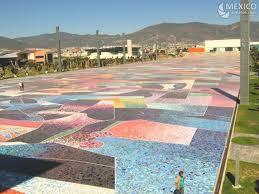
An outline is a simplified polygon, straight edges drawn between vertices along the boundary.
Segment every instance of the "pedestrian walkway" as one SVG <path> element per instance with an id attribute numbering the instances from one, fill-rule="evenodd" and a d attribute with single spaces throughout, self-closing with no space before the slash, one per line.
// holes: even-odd
<path id="1" fill-rule="evenodd" d="M 242 161 L 246 162 L 259 164 L 259 145 L 242 145 L 231 142 L 231 145 L 229 159 L 235 160 L 239 157 L 239 160 Z M 259 138 L 259 135 L 253 134 L 249 134 L 234 132 L 233 137 L 239 137 L 237 136 L 248 137 L 252 137 Z M 238 156 L 236 155 L 240 155 Z"/>
<path id="2" fill-rule="evenodd" d="M 250 137 L 259 138 L 259 135 L 257 134 L 252 134 L 244 133 L 234 132 L 233 137 L 238 137 L 239 136 L 246 137 Z"/>

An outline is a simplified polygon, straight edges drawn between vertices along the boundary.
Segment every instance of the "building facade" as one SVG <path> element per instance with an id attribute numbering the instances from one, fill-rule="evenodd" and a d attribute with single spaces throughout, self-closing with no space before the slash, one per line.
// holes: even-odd
<path id="1" fill-rule="evenodd" d="M 222 40 L 205 40 L 205 52 L 227 52 L 229 51 L 236 52 L 240 51 L 240 39 L 226 39 Z M 250 42 L 250 46 L 253 47 L 257 47 L 259 46 L 259 42 Z"/>

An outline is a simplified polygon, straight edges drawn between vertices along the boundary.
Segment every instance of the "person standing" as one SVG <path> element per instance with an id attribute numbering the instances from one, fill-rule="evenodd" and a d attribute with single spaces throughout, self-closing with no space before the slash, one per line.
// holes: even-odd
<path id="1" fill-rule="evenodd" d="M 23 82 L 19 82 L 19 85 L 20 91 L 24 91 L 24 83 Z"/>
<path id="2" fill-rule="evenodd" d="M 181 170 L 176 178 L 175 184 L 176 188 L 176 191 L 175 189 L 174 194 L 184 194 L 184 178 L 185 180 L 184 176 L 184 172 L 182 171 Z"/>

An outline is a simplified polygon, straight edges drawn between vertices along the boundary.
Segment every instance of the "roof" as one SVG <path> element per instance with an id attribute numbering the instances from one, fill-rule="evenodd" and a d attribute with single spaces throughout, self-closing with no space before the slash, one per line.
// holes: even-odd
<path id="1" fill-rule="evenodd" d="M 24 50 L 22 51 L 21 51 L 17 54 L 29 54 L 34 52 L 35 51 L 28 50 Z"/>
<path id="2" fill-rule="evenodd" d="M 11 53 L 0 56 L 0 58 L 17 58 L 17 56 L 18 52 L 13 52 L 15 53 Z"/>

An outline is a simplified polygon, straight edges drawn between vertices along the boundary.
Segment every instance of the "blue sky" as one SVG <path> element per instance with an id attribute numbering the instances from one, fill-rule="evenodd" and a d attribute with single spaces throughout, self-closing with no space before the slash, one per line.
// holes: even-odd
<path id="1" fill-rule="evenodd" d="M 226 20 L 219 17 L 217 11 L 218 5 L 222 2 L 239 2 L 239 0 L 44 0 L 40 1 L 36 0 L 0 0 L 0 36 L 10 37 L 11 38 L 25 36 L 36 35 L 46 33 L 51 33 L 55 31 L 55 26 L 59 24 L 62 31 L 79 34 L 93 34 L 97 28 L 103 33 L 109 34 L 128 33 L 136 31 L 150 25 L 166 22 L 171 23 L 191 22 L 196 21 L 217 24 L 228 24 L 239 21 L 239 16 L 232 16 Z M 259 1 L 258 3 L 257 14 L 252 16 L 252 20 L 259 21 Z M 256 0 L 251 0 L 255 2 Z"/>

